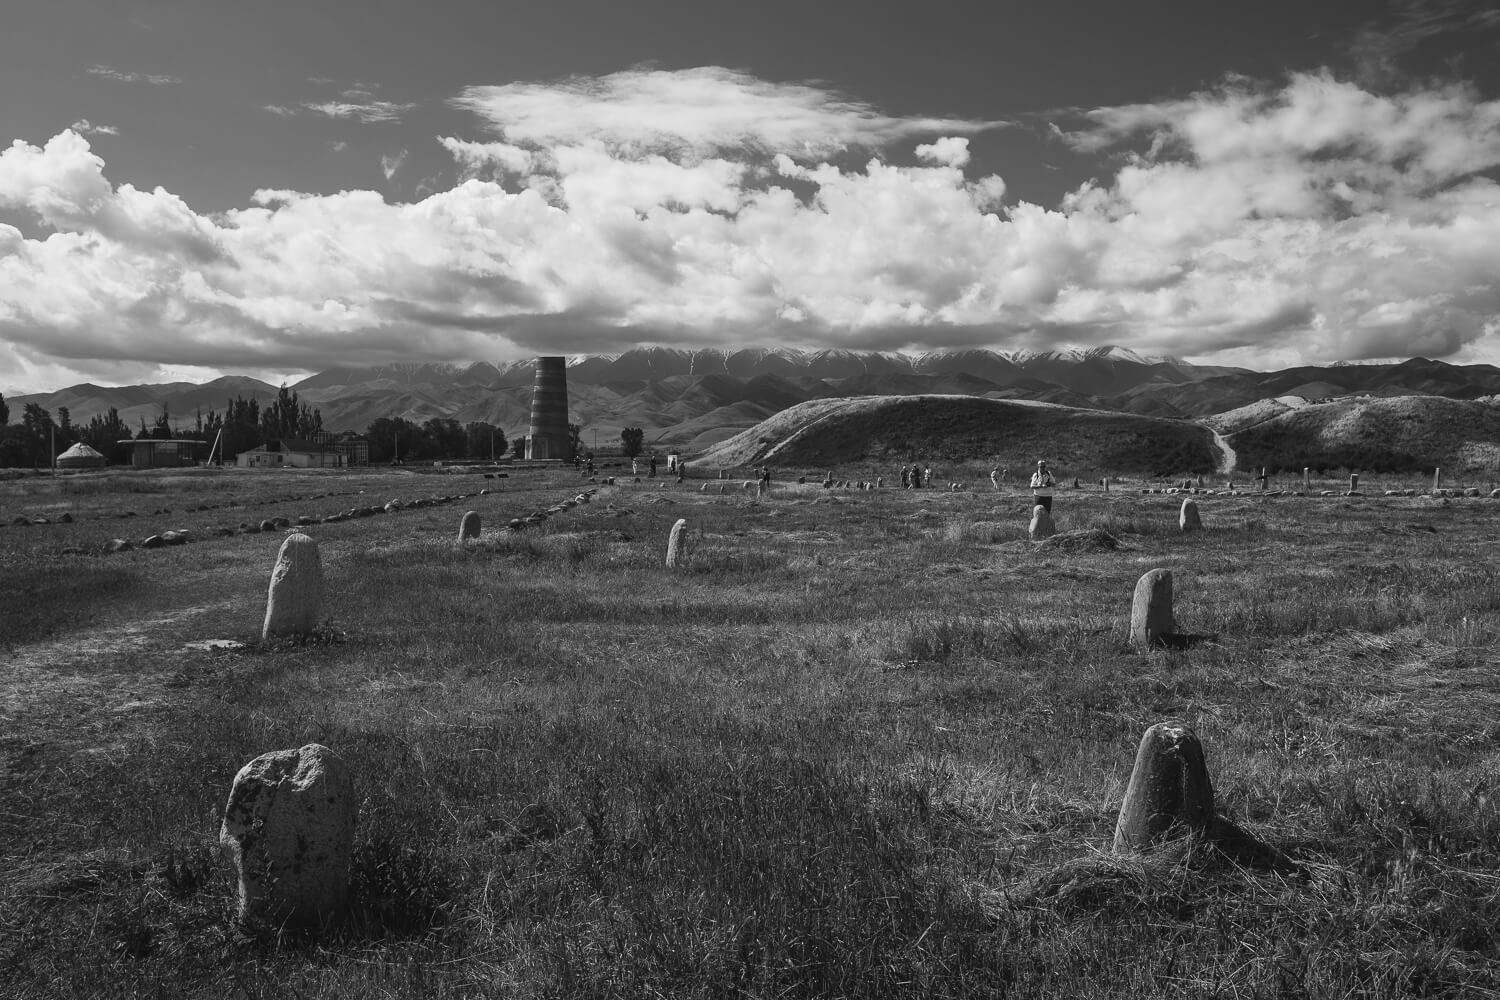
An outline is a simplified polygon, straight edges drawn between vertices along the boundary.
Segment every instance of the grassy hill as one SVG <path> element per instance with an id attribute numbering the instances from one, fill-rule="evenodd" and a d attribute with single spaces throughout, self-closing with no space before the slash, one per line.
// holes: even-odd
<path id="1" fill-rule="evenodd" d="M 954 462 L 995 459 L 1015 464 L 1046 456 L 1059 470 L 1113 470 L 1164 473 L 1213 470 L 1215 455 L 1209 431 L 1200 425 L 1179 421 L 1038 403 L 955 396 L 917 396 L 839 398 L 809 401 L 784 411 L 696 456 L 691 461 L 711 467 L 734 467 L 770 460 L 783 465 L 813 467 L 873 461 L 901 462 L 911 460 Z"/>
<path id="2" fill-rule="evenodd" d="M 1236 421 L 1226 420 L 1220 432 L 1226 432 L 1242 468 L 1265 467 L 1285 470 L 1345 468 L 1375 472 L 1418 472 L 1437 466 L 1457 472 L 1500 466 L 1500 407 L 1482 402 L 1427 396 L 1345 398 L 1286 410 L 1230 432 Z"/>

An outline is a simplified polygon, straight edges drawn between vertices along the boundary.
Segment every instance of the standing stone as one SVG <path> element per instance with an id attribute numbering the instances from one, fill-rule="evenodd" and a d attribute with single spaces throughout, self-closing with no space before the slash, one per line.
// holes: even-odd
<path id="1" fill-rule="evenodd" d="M 1103 477 L 1101 481 L 1104 493 L 1108 493 L 1110 490 L 1110 480 L 1108 476 Z"/>
<path id="2" fill-rule="evenodd" d="M 273 751 L 255 758 L 236 774 L 225 810 L 220 836 L 221 848 L 238 873 L 238 920 L 277 929 L 284 926 L 316 926 L 338 915 L 346 903 L 357 806 L 350 775 L 342 760 L 324 745 L 310 744 L 296 750 Z"/>
<path id="3" fill-rule="evenodd" d="M 1134 591 L 1131 621 L 1131 641 L 1133 645 L 1144 646 L 1160 644 L 1165 636 L 1172 634 L 1175 630 L 1173 611 L 1173 578 L 1170 569 L 1152 569 L 1140 578 Z"/>
<path id="4" fill-rule="evenodd" d="M 459 527 L 458 538 L 460 542 L 479 538 L 481 530 L 480 515 L 475 511 L 469 510 L 463 516 Z"/>
<path id="5" fill-rule="evenodd" d="M 767 494 L 767 483 L 763 480 L 758 480 L 756 488 L 756 494 L 758 498 L 764 498 Z"/>
<path id="6" fill-rule="evenodd" d="M 1351 473 L 1349 479 L 1349 492 L 1351 496 L 1358 492 L 1359 476 L 1357 473 Z"/>
<path id="7" fill-rule="evenodd" d="M 306 634 L 315 627 L 321 607 L 323 583 L 318 543 L 306 534 L 295 533 L 287 536 L 281 547 L 270 579 L 267 608 L 262 634 L 263 640 L 275 635 Z"/>
<path id="8" fill-rule="evenodd" d="M 1184 499 L 1180 509 L 1179 520 L 1180 530 L 1184 533 L 1201 530 L 1202 524 L 1196 501 L 1190 499 Z"/>
<path id="9" fill-rule="evenodd" d="M 687 519 L 678 519 L 670 531 L 665 565 L 669 568 L 676 568 L 685 558 L 685 538 L 687 526 Z"/>
<path id="10" fill-rule="evenodd" d="M 1310 495 L 1310 470 L 1308 467 L 1304 467 L 1302 475 L 1303 481 L 1303 493 L 1306 495 Z"/>
<path id="11" fill-rule="evenodd" d="M 1436 495 L 1441 486 L 1441 471 L 1440 467 L 1435 467 L 1433 481 L 1433 493 Z"/>
<path id="12" fill-rule="evenodd" d="M 1173 838 L 1205 831 L 1214 815 L 1214 796 L 1200 741 L 1189 725 L 1178 720 L 1153 724 L 1143 735 L 1117 823 L 1113 845 L 1115 854 L 1144 850 Z"/>
<path id="13" fill-rule="evenodd" d="M 1030 541 L 1040 541 L 1056 534 L 1056 528 L 1049 511 L 1041 505 L 1036 505 L 1033 509 L 1032 516 L 1028 530 Z"/>

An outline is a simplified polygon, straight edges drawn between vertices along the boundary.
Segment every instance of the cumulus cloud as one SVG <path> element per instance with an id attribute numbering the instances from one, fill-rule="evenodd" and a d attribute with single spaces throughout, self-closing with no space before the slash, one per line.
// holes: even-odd
<path id="1" fill-rule="evenodd" d="M 919 159 L 956 168 L 962 168 L 970 162 L 969 139 L 962 137 L 943 137 L 930 144 L 917 145 L 914 152 Z"/>
<path id="2" fill-rule="evenodd" d="M 39 239 L 0 225 L 0 341 L 32 365 L 120 362 L 287 370 L 324 367 L 338 360 L 464 359 L 619 349 L 641 342 L 736 347 L 744 344 L 889 348 L 1127 344 L 1141 350 L 1255 366 L 1404 355 L 1498 359 L 1500 187 L 1487 176 L 1500 162 L 1500 108 L 1464 88 L 1431 88 L 1381 95 L 1314 73 L 1271 87 L 1241 80 L 1173 102 L 1094 109 L 1074 123 L 1068 141 L 1112 158 L 1114 169 L 1052 206 L 1003 202 L 1004 180 L 970 173 L 966 138 L 948 122 L 871 127 L 879 113 L 856 105 L 839 120 L 834 98 L 797 97 L 839 150 L 885 142 L 863 158 L 808 155 L 811 126 L 774 123 L 747 139 L 759 115 L 707 111 L 703 119 L 630 119 L 602 132 L 572 111 L 581 83 L 564 82 L 554 105 L 568 114 L 487 141 L 442 137 L 462 180 L 406 204 L 367 190 L 325 195 L 264 189 L 246 207 L 207 217 L 164 190 L 113 184 L 85 137 L 67 130 L 40 147 L 17 143 L 0 153 L 0 209 L 25 210 L 53 231 Z"/>
<path id="3" fill-rule="evenodd" d="M 598 142 L 610 149 L 701 154 L 732 148 L 786 153 L 799 159 L 819 158 L 849 147 L 877 148 L 918 135 L 973 133 L 1004 126 L 1002 121 L 888 116 L 869 105 L 812 84 L 774 83 L 719 66 L 680 70 L 635 69 L 600 77 L 575 77 L 559 82 L 467 87 L 452 103 L 484 119 L 511 143 L 545 147 Z"/>
<path id="4" fill-rule="evenodd" d="M 145 83 L 158 86 L 179 84 L 183 82 L 181 78 L 163 74 L 150 74 L 135 72 L 122 71 L 106 65 L 96 64 L 88 68 L 86 72 L 100 78 L 123 83 Z"/>

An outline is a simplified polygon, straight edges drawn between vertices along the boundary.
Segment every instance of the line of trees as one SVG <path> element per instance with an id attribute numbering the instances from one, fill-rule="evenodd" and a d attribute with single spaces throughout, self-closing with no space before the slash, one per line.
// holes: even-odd
<path id="1" fill-rule="evenodd" d="M 393 462 L 503 458 L 509 445 L 504 430 L 485 421 L 462 423 L 452 418 L 434 417 L 418 424 L 400 417 L 382 417 L 371 423 L 366 432 L 371 464 L 383 464 Z"/>
<path id="2" fill-rule="evenodd" d="M 103 454 L 110 463 L 125 463 L 129 458 L 120 441 L 130 439 L 195 439 L 210 444 L 222 433 L 221 449 L 230 456 L 271 439 L 310 438 L 322 429 L 321 412 L 300 401 L 296 392 L 282 385 L 275 399 L 262 408 L 257 400 L 237 397 L 228 401 L 224 413 L 196 411 L 190 427 L 176 422 L 164 403 L 149 427 L 144 416 L 133 431 L 113 406 L 103 415 L 94 415 L 87 424 L 74 424 L 67 406 L 59 406 L 55 415 L 35 401 L 24 404 L 20 422 L 11 425 L 9 406 L 0 395 L 0 466 L 49 468 L 53 457 L 80 442 Z"/>
<path id="3" fill-rule="evenodd" d="M 217 438 L 226 460 L 271 440 L 311 439 L 323 429 L 321 413 L 299 399 L 296 391 L 282 385 L 274 399 L 265 404 L 238 396 L 227 401 L 224 411 L 195 411 L 190 424 L 177 421 L 164 404 L 151 424 L 143 416 L 133 429 L 112 406 L 105 415 L 94 415 L 87 424 L 73 424 L 67 407 L 58 407 L 55 415 L 34 401 L 25 404 L 20 422 L 9 424 L 10 408 L 0 394 L 0 466 L 50 468 L 53 456 L 80 442 L 100 451 L 112 465 L 129 462 L 128 450 L 118 442 L 128 439 L 193 439 L 211 445 Z M 461 423 L 454 418 L 435 417 L 419 423 L 399 417 L 381 417 L 366 428 L 370 462 L 380 464 L 411 461 L 500 459 L 513 449 L 518 458 L 524 455 L 525 436 L 510 439 L 502 428 L 484 421 Z M 569 426 L 575 444 L 580 443 L 580 428 Z"/>

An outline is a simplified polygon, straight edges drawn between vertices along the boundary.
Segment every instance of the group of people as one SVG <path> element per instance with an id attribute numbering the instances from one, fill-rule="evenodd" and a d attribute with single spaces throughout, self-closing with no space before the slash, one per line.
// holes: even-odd
<path id="1" fill-rule="evenodd" d="M 901 480 L 903 489 L 921 488 L 925 485 L 931 485 L 933 472 L 930 466 L 924 470 L 920 465 L 914 463 L 911 467 L 901 466 Z"/>

